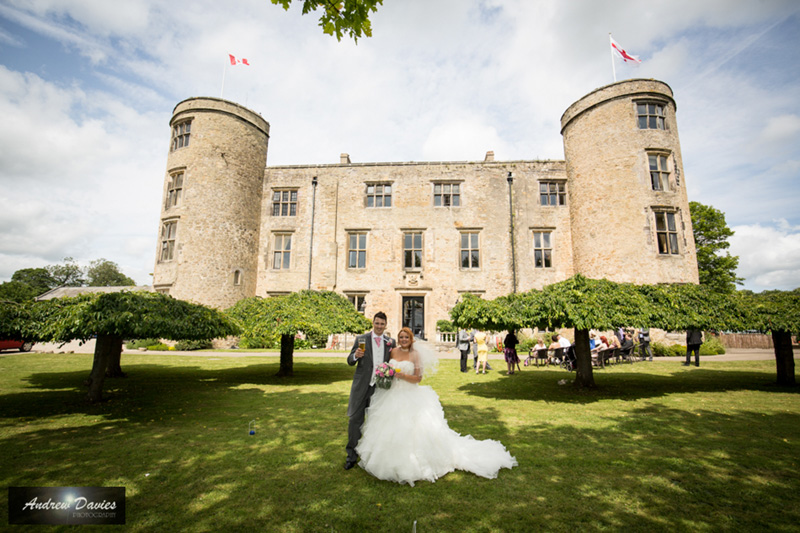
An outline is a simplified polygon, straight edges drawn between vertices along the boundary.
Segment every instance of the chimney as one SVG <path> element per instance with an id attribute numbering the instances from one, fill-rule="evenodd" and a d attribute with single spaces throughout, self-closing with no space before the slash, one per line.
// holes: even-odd
<path id="1" fill-rule="evenodd" d="M 340 164 L 351 164 L 349 154 L 345 153 L 341 153 L 340 156 Z"/>
<path id="2" fill-rule="evenodd" d="M 487 162 L 494 161 L 494 152 L 492 151 L 487 151 L 485 157 L 484 161 Z"/>

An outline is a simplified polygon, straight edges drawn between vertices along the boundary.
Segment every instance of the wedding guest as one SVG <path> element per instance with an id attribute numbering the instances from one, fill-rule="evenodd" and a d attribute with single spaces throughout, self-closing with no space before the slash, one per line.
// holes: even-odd
<path id="1" fill-rule="evenodd" d="M 476 368 L 476 374 L 480 373 L 479 372 L 479 367 L 482 367 L 482 373 L 485 374 L 486 372 L 486 367 L 488 360 L 488 347 L 486 343 L 486 333 L 480 331 L 474 334 L 477 346 L 477 350 L 478 356 Z"/>
<path id="2" fill-rule="evenodd" d="M 504 355 L 508 368 L 508 374 L 513 376 L 515 364 L 519 371 L 519 359 L 516 348 L 519 342 L 515 334 L 515 330 L 510 330 L 503 341 L 504 351 Z"/>

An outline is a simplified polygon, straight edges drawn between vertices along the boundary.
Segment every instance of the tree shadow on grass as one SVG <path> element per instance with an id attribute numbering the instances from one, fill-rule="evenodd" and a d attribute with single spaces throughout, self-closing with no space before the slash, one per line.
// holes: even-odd
<path id="1" fill-rule="evenodd" d="M 340 363 L 295 363 L 296 372 L 293 378 L 280 378 L 273 375 L 279 367 L 277 363 L 210 369 L 194 366 L 165 366 L 154 364 L 138 364 L 126 365 L 127 378 L 107 378 L 104 383 L 104 402 L 92 405 L 86 401 L 86 387 L 81 384 L 88 376 L 88 371 L 51 372 L 31 374 L 24 379 L 30 388 L 25 392 L 0 395 L 0 418 L 57 416 L 70 413 L 109 414 L 114 412 L 114 403 L 133 404 L 145 410 L 155 406 L 162 407 L 171 405 L 175 396 L 182 397 L 206 393 L 210 391 L 221 396 L 240 387 L 276 387 L 294 389 L 311 386 L 339 386 L 349 392 L 349 384 L 352 380 L 353 369 Z"/>
<path id="2" fill-rule="evenodd" d="M 423 531 L 551 531 L 598 530 L 653 531 L 697 530 L 704 531 L 791 530 L 800 520 L 800 478 L 797 467 L 800 414 L 788 413 L 686 411 L 655 406 L 642 407 L 615 418 L 614 423 L 600 428 L 534 421 L 510 431 L 492 407 L 445 406 L 452 428 L 482 438 L 499 438 L 519 460 L 518 468 L 500 471 L 499 480 L 489 480 L 459 471 L 432 483 L 420 481 L 415 488 L 374 479 L 359 468 L 346 472 L 342 468 L 346 423 L 342 392 L 282 390 L 265 395 L 261 389 L 221 388 L 212 383 L 176 390 L 168 397 L 154 391 L 141 393 L 144 402 L 164 408 L 144 413 L 134 402 L 110 404 L 106 418 L 83 425 L 26 432 L 0 439 L 3 452 L 0 480 L 7 486 L 69 486 L 122 485 L 127 491 L 127 529 L 134 531 L 213 531 L 243 527 L 276 531 L 409 531 L 414 520 Z M 247 435 L 247 420 L 260 412 L 256 436 Z"/>
<path id="3" fill-rule="evenodd" d="M 756 371 L 732 371 L 700 368 L 689 371 L 676 371 L 671 374 L 640 372 L 612 373 L 595 375 L 596 389 L 577 389 L 571 386 L 576 374 L 551 370 L 520 372 L 508 377 L 487 382 L 462 385 L 459 390 L 471 395 L 497 399 L 575 403 L 582 404 L 611 399 L 630 400 L 654 398 L 676 393 L 747 391 L 778 392 L 800 394 L 800 387 L 780 387 L 769 381 L 771 375 Z"/>

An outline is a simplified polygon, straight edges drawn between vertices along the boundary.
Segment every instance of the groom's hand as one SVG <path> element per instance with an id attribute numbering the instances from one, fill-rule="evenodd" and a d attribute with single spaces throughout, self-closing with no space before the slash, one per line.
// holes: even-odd
<path id="1" fill-rule="evenodd" d="M 355 359 L 359 359 L 364 356 L 364 351 L 359 348 L 357 348 L 354 354 Z"/>

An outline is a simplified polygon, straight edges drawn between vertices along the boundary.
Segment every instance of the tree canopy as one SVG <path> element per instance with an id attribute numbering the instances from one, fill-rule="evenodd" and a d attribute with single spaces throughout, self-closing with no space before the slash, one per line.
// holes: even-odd
<path id="1" fill-rule="evenodd" d="M 305 290 L 285 295 L 266 298 L 254 297 L 241 300 L 225 312 L 241 327 L 244 335 L 262 337 L 274 333 L 281 335 L 281 361 L 278 375 L 293 375 L 293 361 L 294 339 L 298 332 L 318 336 L 347 332 L 352 333 L 362 333 L 371 327 L 370 321 L 357 311 L 349 300 L 332 291 L 317 291 Z"/>
<path id="2" fill-rule="evenodd" d="M 123 291 L 125 292 L 87 294 L 71 298 L 59 298 L 22 304 L 0 304 L 1 333 L 16 335 L 26 340 L 57 342 L 82 341 L 97 337 L 93 367 L 88 381 L 90 402 L 101 400 L 103 381 L 110 366 L 120 376 L 119 363 L 123 339 L 148 338 L 162 338 L 174 340 L 202 340 L 234 335 L 239 332 L 238 327 L 221 312 L 204 306 L 183 301 L 159 293 Z"/>
<path id="3" fill-rule="evenodd" d="M 383 0 L 302 0 L 302 14 L 305 15 L 313 11 L 321 10 L 319 25 L 325 34 L 335 36 L 340 42 L 344 34 L 348 34 L 357 43 L 358 38 L 363 36 L 372 37 L 371 23 L 369 19 L 370 13 L 377 11 L 378 5 L 382 5 Z M 273 4 L 282 6 L 287 12 L 294 0 L 271 0 Z"/>
<path id="4" fill-rule="evenodd" d="M 726 224 L 724 213 L 714 207 L 695 202 L 690 202 L 690 210 L 696 249 L 700 284 L 721 292 L 733 292 L 738 284 L 744 280 L 735 275 L 739 260 L 738 256 L 731 256 L 727 250 L 730 246 L 728 239 L 735 234 Z"/>
<path id="5" fill-rule="evenodd" d="M 136 281 L 120 272 L 117 264 L 111 261 L 102 258 L 100 259 L 91 261 L 86 273 L 88 286 L 136 286 Z"/>

